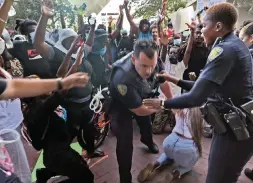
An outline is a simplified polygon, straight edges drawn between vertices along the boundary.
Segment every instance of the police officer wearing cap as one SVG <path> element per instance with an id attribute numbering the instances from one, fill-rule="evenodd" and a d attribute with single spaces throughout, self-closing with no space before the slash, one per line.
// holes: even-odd
<path id="1" fill-rule="evenodd" d="M 152 137 L 151 120 L 150 115 L 156 112 L 156 110 L 148 109 L 142 105 L 142 99 L 145 98 L 153 97 L 155 92 L 153 89 L 160 87 L 164 93 L 168 98 L 172 97 L 170 86 L 168 82 L 157 80 L 156 75 L 163 70 L 157 65 L 158 55 L 156 43 L 150 40 L 141 40 L 136 43 L 134 47 L 134 51 L 130 53 L 118 61 L 114 63 L 110 83 L 110 89 L 112 100 L 110 112 L 111 116 L 112 129 L 117 139 L 117 146 L 116 151 L 119 168 L 120 179 L 121 183 L 131 183 L 132 181 L 131 171 L 133 148 L 133 128 L 132 119 L 135 118 L 140 128 L 141 138 L 141 142 L 147 146 L 151 153 L 158 153 L 158 147 L 153 141 Z"/>
<path id="2" fill-rule="evenodd" d="M 209 157 L 208 171 L 206 183 L 232 183 L 237 181 L 242 169 L 252 155 L 253 151 L 253 127 L 251 117 L 247 109 L 252 110 L 253 90 L 253 75 L 252 58 L 246 45 L 237 37 L 233 34 L 234 28 L 238 18 L 238 13 L 235 7 L 229 3 L 220 3 L 209 8 L 203 20 L 204 27 L 202 31 L 207 45 L 212 48 L 205 67 L 196 82 L 179 80 L 166 74 L 160 75 L 160 77 L 163 77 L 186 89 L 190 90 L 190 92 L 175 98 L 164 101 L 148 99 L 144 101 L 144 105 L 151 109 L 157 109 L 161 107 L 177 109 L 189 108 L 202 105 L 207 101 L 205 107 L 201 108 L 207 121 L 215 125 L 214 130 L 215 131 Z"/>

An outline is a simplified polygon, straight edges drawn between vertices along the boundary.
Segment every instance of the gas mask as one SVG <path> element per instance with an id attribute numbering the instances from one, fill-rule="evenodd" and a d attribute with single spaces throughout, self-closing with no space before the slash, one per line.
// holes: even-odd
<path id="1" fill-rule="evenodd" d="M 5 49 L 5 42 L 1 37 L 0 39 L 0 54 L 1 56 L 4 51 Z"/>

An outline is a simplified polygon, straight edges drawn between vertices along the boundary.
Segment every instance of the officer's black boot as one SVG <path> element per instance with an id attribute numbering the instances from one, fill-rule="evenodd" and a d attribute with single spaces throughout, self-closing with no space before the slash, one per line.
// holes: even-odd
<path id="1" fill-rule="evenodd" d="M 252 170 L 248 168 L 247 167 L 244 171 L 245 175 L 250 179 L 253 180 L 253 170 Z"/>
<path id="2" fill-rule="evenodd" d="M 157 145 L 153 142 L 152 144 L 148 143 L 141 139 L 141 142 L 146 145 L 149 149 L 150 152 L 154 154 L 155 154 L 159 153 L 159 149 Z"/>

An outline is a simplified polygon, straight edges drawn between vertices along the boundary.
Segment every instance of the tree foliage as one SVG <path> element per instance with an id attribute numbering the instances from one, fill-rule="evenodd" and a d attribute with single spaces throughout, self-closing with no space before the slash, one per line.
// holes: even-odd
<path id="1" fill-rule="evenodd" d="M 68 0 L 53 0 L 54 4 L 54 6 L 55 16 L 49 21 L 48 26 L 50 28 L 60 28 L 73 27 L 75 23 L 75 12 L 72 6 Z M 10 27 L 15 27 L 15 20 L 19 18 L 22 19 L 29 19 L 33 20 L 38 21 L 41 15 L 41 0 L 18 0 L 20 1 L 14 3 L 14 7 L 16 11 L 16 15 L 12 17 L 9 18 L 8 25 Z"/>
<path id="2" fill-rule="evenodd" d="M 149 17 L 157 15 L 161 10 L 162 0 L 141 0 L 143 1 L 137 0 L 132 0 L 132 5 L 134 6 L 138 6 L 138 8 L 136 8 L 136 10 L 134 14 L 134 17 L 138 17 L 149 18 Z M 168 0 L 168 8 L 167 12 L 170 13 L 177 11 L 179 8 L 183 8 L 186 6 L 187 2 L 186 0 Z"/>

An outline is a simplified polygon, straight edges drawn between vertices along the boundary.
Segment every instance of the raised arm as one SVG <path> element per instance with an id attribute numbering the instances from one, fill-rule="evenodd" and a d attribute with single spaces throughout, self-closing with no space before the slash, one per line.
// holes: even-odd
<path id="1" fill-rule="evenodd" d="M 116 30 L 115 30 L 110 34 L 110 38 L 113 40 L 115 40 L 119 35 L 122 28 L 124 15 L 123 12 L 123 6 L 121 5 L 119 6 L 120 12 L 120 14 L 117 21 L 116 26 Z"/>
<path id="2" fill-rule="evenodd" d="M 62 63 L 59 68 L 56 76 L 59 77 L 65 77 L 69 70 L 71 62 L 71 58 L 72 54 L 77 52 L 78 48 L 82 45 L 78 45 L 78 43 L 81 39 L 81 35 L 79 35 L 73 42 L 65 57 L 63 62 Z"/>
<path id="3" fill-rule="evenodd" d="M 187 25 L 189 28 L 191 32 L 190 35 L 190 37 L 189 37 L 186 49 L 183 59 L 184 64 L 187 68 L 190 58 L 191 52 L 193 47 L 194 39 L 194 35 L 196 28 L 196 23 L 193 21 L 191 25 L 187 24 Z"/>
<path id="4" fill-rule="evenodd" d="M 86 85 L 89 79 L 85 73 L 76 73 L 64 79 L 40 79 L 42 80 L 34 79 L 22 79 L 4 80 L 0 80 L 0 92 L 1 90 L 0 99 L 2 100 L 6 99 L 21 98 L 38 96 L 44 94 L 49 93 L 56 90 L 64 90 L 69 89 L 73 87 L 82 87 Z"/>
<path id="5" fill-rule="evenodd" d="M 49 18 L 53 17 L 54 14 L 52 8 L 53 10 L 53 5 L 52 0 L 45 0 L 43 1 L 42 10 L 42 14 L 39 21 L 35 34 L 34 45 L 38 53 L 42 56 L 46 57 L 50 57 L 50 47 L 49 45 L 45 43 L 45 39 L 46 29 L 47 23 Z"/>
<path id="6" fill-rule="evenodd" d="M 136 25 L 133 20 L 133 18 L 130 14 L 130 11 L 127 6 L 129 2 L 130 1 L 126 0 L 124 2 L 124 7 L 127 19 L 130 24 L 131 30 L 134 32 L 132 33 L 137 35 L 138 38 L 139 33 L 139 29 Z"/>
<path id="7" fill-rule="evenodd" d="M 7 24 L 8 14 L 9 11 L 14 1 L 15 0 L 5 0 L 0 10 L 0 36 L 1 36 L 6 24 Z"/>

